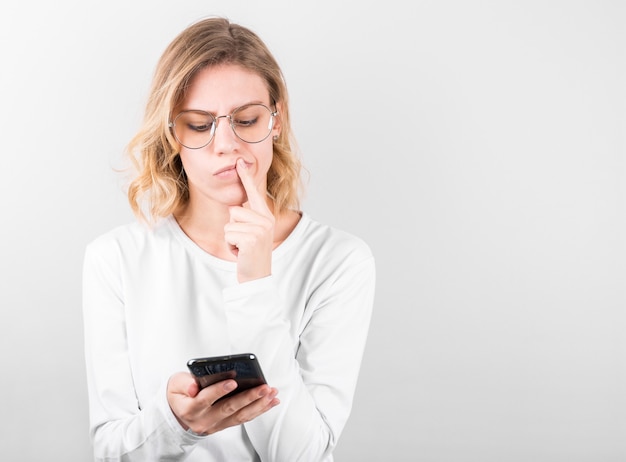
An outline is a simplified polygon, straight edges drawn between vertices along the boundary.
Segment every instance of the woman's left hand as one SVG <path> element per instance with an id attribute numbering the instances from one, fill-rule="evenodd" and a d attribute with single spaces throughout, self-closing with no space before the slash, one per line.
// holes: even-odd
<path id="1" fill-rule="evenodd" d="M 240 206 L 230 207 L 230 222 L 226 224 L 224 229 L 226 242 L 231 246 L 233 254 L 237 256 L 237 275 L 239 283 L 265 277 L 271 275 L 271 264 L 274 236 L 275 219 L 266 202 L 265 194 L 261 194 L 255 186 L 253 176 L 242 158 L 236 162 L 236 168 L 247 196 L 247 203 Z"/>

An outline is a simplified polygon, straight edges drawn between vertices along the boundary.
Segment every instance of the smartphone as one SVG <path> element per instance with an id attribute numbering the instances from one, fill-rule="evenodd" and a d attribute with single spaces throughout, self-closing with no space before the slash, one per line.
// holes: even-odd
<path id="1" fill-rule="evenodd" d="M 266 383 L 258 358 L 251 353 L 221 356 L 198 358 L 190 359 L 187 363 L 187 367 L 195 378 L 198 384 L 201 389 L 218 382 L 229 379 L 235 380 L 238 384 L 237 388 L 220 399 L 224 399 L 246 390 Z"/>

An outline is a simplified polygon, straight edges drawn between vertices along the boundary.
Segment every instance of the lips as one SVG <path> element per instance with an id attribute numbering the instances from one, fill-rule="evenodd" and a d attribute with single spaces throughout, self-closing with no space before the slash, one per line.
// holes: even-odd
<path id="1" fill-rule="evenodd" d="M 236 167 L 234 163 L 233 165 L 225 167 L 215 172 L 214 175 L 219 175 L 232 170 L 236 170 Z"/>
<path id="2" fill-rule="evenodd" d="M 235 164 L 230 165 L 222 168 L 214 172 L 214 176 L 228 176 L 234 172 L 235 174 L 236 172 L 236 161 Z M 241 158 L 244 162 L 247 167 L 250 167 L 252 164 L 252 162 L 249 162 L 242 158 Z"/>

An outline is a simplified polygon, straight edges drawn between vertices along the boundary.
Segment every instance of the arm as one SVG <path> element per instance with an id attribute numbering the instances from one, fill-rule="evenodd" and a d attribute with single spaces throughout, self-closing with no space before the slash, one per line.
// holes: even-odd
<path id="1" fill-rule="evenodd" d="M 278 389 L 281 405 L 244 426 L 256 450 L 264 461 L 290 462 L 305 461 L 317 462 L 329 459 L 349 415 L 370 321 L 374 295 L 375 265 L 370 249 L 361 241 L 349 238 L 324 250 L 334 255 L 310 255 L 325 262 L 312 271 L 325 271 L 314 283 L 317 287 L 279 287 L 275 276 L 271 276 L 271 246 L 274 233 L 274 218 L 266 204 L 263 184 L 256 184 L 250 171 L 243 163 L 237 162 L 237 171 L 247 195 L 248 203 L 238 207 L 231 207 L 231 222 L 225 228 L 226 241 L 236 248 L 238 285 L 223 291 L 231 351 L 255 353 L 259 358 L 269 383 Z M 299 332 L 285 317 L 294 308 L 309 317 Z M 307 294 L 299 293 L 291 299 L 307 306 L 289 306 L 279 296 L 280 291 L 313 291 Z"/>
<path id="2" fill-rule="evenodd" d="M 115 461 L 119 460 L 138 461 L 181 460 L 193 446 L 198 438 L 185 432 L 176 422 L 167 404 L 164 384 L 151 403 L 143 403 L 140 410 L 134 388 L 127 343 L 123 292 L 118 257 L 119 249 L 113 245 L 105 246 L 101 242 L 88 246 L 85 255 L 83 273 L 83 307 L 86 363 L 90 416 L 90 434 L 94 448 L 94 456 L 97 461 Z"/>
<path id="3" fill-rule="evenodd" d="M 373 258 L 366 247 L 359 247 L 335 269 L 332 276 L 311 295 L 305 309 L 313 314 L 299 336 L 299 346 L 295 352 L 289 322 L 283 318 L 284 302 L 277 297 L 278 292 L 274 277 L 259 279 L 225 291 L 230 336 L 233 351 L 251 351 L 257 354 L 270 384 L 278 389 L 281 406 L 245 425 L 248 434 L 262 460 L 283 461 L 320 461 L 332 453 L 349 415 L 370 321 L 374 295 L 375 271 Z"/>

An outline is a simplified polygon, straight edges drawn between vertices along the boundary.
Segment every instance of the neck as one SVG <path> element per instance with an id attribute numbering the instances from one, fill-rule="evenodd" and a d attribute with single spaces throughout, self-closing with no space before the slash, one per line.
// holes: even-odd
<path id="1" fill-rule="evenodd" d="M 186 231 L 188 228 L 200 231 L 204 234 L 214 236 L 217 238 L 223 238 L 224 232 L 224 225 L 230 220 L 230 216 L 228 206 L 211 207 L 207 207 L 200 209 L 189 203 L 177 210 L 174 215 L 180 226 Z"/>
<path id="2" fill-rule="evenodd" d="M 224 226 L 229 222 L 230 218 L 229 207 L 222 204 L 199 204 L 196 202 L 191 201 L 173 214 L 184 233 L 201 248 L 207 252 L 219 258 L 227 260 L 233 260 L 235 259 L 225 241 L 224 234 Z"/>
<path id="3" fill-rule="evenodd" d="M 236 261 L 236 257 L 232 253 L 224 238 L 224 227 L 230 220 L 229 206 L 222 204 L 201 204 L 191 201 L 174 213 L 174 217 L 185 234 L 201 248 L 209 254 L 228 261 Z M 293 211 L 275 214 L 274 248 L 278 246 L 294 229 L 300 218 L 300 214 Z M 274 214 L 274 204 L 268 197 L 268 206 Z"/>

